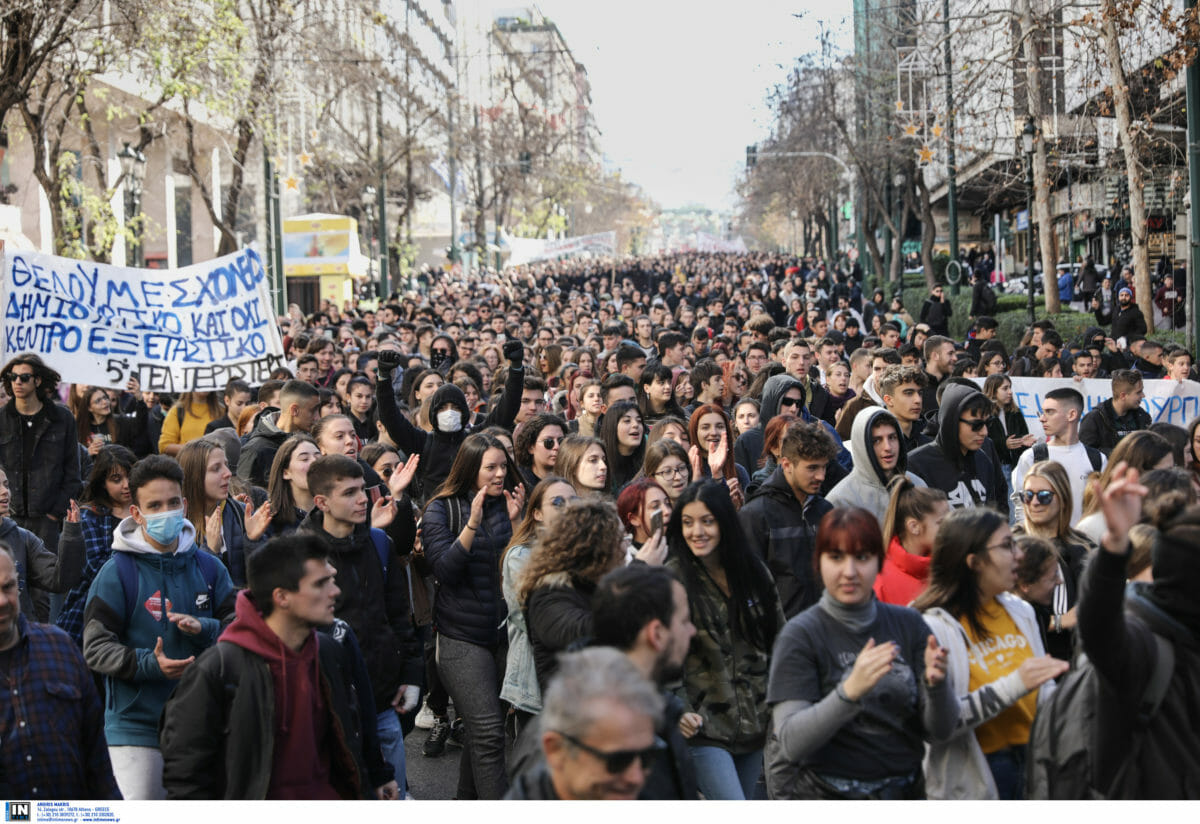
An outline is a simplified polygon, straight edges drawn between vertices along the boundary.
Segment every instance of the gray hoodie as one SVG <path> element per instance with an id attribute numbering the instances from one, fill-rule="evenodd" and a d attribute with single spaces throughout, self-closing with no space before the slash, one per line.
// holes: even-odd
<path id="1" fill-rule="evenodd" d="M 869 409 L 859 414 L 853 424 L 849 448 L 853 459 L 853 466 L 850 475 L 837 484 L 825 498 L 836 507 L 856 506 L 871 512 L 882 523 L 886 514 L 890 497 L 884 470 L 880 467 L 870 441 L 870 432 L 879 423 L 891 423 L 897 431 L 899 443 L 899 455 L 896 472 L 904 472 L 915 485 L 921 487 L 926 486 L 925 482 L 911 472 L 907 472 L 907 452 L 902 431 L 894 416 L 885 409 Z"/>

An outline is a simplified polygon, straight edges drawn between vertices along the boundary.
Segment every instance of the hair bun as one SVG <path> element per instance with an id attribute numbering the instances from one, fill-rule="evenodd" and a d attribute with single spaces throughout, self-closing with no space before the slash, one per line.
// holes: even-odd
<path id="1" fill-rule="evenodd" d="M 1193 504 L 1194 497 L 1180 490 L 1168 490 L 1143 502 L 1143 521 L 1151 524 L 1160 531 L 1166 531 L 1175 527 L 1189 525 L 1200 526 L 1200 505 Z"/>

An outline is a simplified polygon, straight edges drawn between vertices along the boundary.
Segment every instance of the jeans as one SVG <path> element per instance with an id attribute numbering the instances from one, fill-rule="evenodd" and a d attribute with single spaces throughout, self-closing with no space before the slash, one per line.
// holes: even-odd
<path id="1" fill-rule="evenodd" d="M 136 746 L 109 746 L 109 752 L 113 773 L 125 801 L 152 801 L 165 799 L 162 776 L 163 770 L 163 758 L 160 750 L 156 748 Z"/>
<path id="2" fill-rule="evenodd" d="M 439 634 L 437 638 L 436 659 L 438 671 L 458 715 L 463 719 L 465 736 L 460 764 L 457 799 L 501 800 L 509 787 L 505 767 L 505 746 L 504 713 L 499 694 L 503 673 L 505 656 L 502 648 L 492 649 Z"/>
<path id="3" fill-rule="evenodd" d="M 1025 796 L 1026 746 L 1016 746 L 997 751 L 985 756 L 997 788 L 999 800 L 1023 800 Z"/>
<path id="4" fill-rule="evenodd" d="M 692 746 L 690 750 L 700 791 L 707 800 L 746 800 L 756 798 L 755 788 L 763 769 L 763 753 L 761 749 L 750 753 L 735 755 L 722 748 L 713 746 Z"/>
<path id="5" fill-rule="evenodd" d="M 393 708 L 389 707 L 377 715 L 377 733 L 379 738 L 380 748 L 385 761 L 393 766 L 395 773 L 395 779 L 399 788 L 399 799 L 404 800 L 407 794 L 406 769 L 404 741 L 399 716 Z"/>

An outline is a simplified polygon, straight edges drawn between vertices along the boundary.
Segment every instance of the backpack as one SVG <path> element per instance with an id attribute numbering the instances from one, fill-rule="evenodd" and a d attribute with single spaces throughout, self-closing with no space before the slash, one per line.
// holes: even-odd
<path id="1" fill-rule="evenodd" d="M 137 608 L 138 582 L 136 564 L 132 556 L 126 552 L 113 552 L 119 580 L 125 597 L 125 614 L 127 622 Z M 199 566 L 207 586 L 210 608 L 215 611 L 215 588 L 219 573 L 223 569 L 223 565 L 219 559 L 207 551 L 197 547 L 195 551 Z"/>
<path id="2" fill-rule="evenodd" d="M 1137 780 L 1143 748 L 1150 724 L 1166 696 L 1175 668 L 1175 652 L 1172 642 L 1155 633 L 1154 638 L 1157 649 L 1155 668 L 1139 703 L 1132 737 L 1110 786 L 1098 788 L 1093 757 L 1097 749 L 1095 732 L 1103 721 L 1099 715 L 1100 677 L 1090 662 L 1082 656 L 1076 669 L 1063 680 L 1045 704 L 1038 709 L 1030 734 L 1027 783 L 1030 799 L 1080 800 L 1130 797 Z"/>
<path id="3" fill-rule="evenodd" d="M 385 578 L 387 574 L 390 551 L 389 540 L 385 532 L 381 529 L 370 527 L 370 536 L 381 565 Z"/>
<path id="4" fill-rule="evenodd" d="M 1088 458 L 1092 466 L 1094 472 L 1098 472 L 1102 471 L 1102 453 L 1098 450 L 1083 443 Z M 1048 445 L 1044 442 L 1038 442 L 1032 448 L 1032 454 L 1034 463 L 1050 460 L 1049 456 Z"/>

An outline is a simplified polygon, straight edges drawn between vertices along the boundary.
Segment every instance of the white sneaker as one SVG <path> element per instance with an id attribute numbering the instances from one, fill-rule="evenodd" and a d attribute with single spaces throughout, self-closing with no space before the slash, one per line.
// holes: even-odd
<path id="1" fill-rule="evenodd" d="M 423 702 L 422 707 L 414 721 L 415 727 L 428 730 L 434 726 L 436 720 L 434 715 L 429 709 L 426 703 Z"/>

